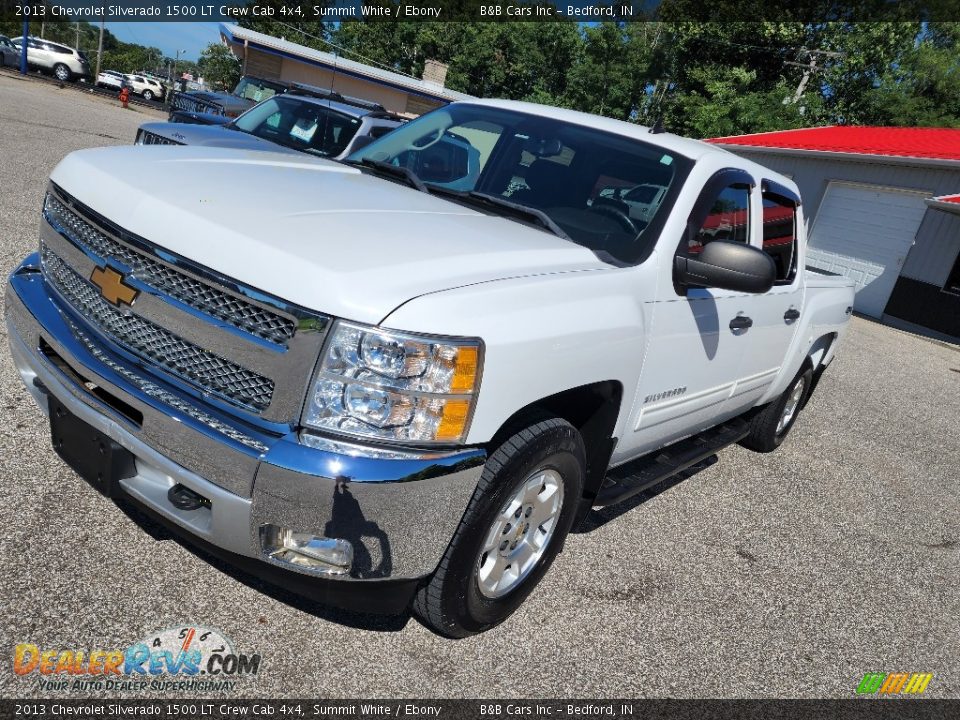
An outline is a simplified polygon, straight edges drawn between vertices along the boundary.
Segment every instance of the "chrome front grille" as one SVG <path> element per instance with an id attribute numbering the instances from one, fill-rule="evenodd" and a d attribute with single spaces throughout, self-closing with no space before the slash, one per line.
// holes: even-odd
<path id="1" fill-rule="evenodd" d="M 126 350 L 153 363 L 173 375 L 188 381 L 203 390 L 233 403 L 261 411 L 270 405 L 274 389 L 273 380 L 244 368 L 211 352 L 179 338 L 163 328 L 135 314 L 127 314 L 114 307 L 103 298 L 98 289 L 72 269 L 45 245 L 41 243 L 41 254 L 46 278 L 58 293 L 89 323 Z"/>
<path id="2" fill-rule="evenodd" d="M 294 334 L 296 326 L 293 320 L 236 297 L 167 265 L 108 236 L 49 192 L 44 203 L 44 214 L 50 224 L 65 234 L 76 244 L 105 260 L 113 260 L 125 266 L 133 277 L 170 295 L 192 307 L 226 322 L 237 328 L 279 345 L 285 345 Z"/>
<path id="3" fill-rule="evenodd" d="M 267 452 L 269 447 L 251 435 L 213 416 L 194 405 L 185 401 L 142 376 L 135 373 L 114 360 L 101 350 L 91 338 L 71 321 L 69 325 L 71 330 L 89 352 L 100 361 L 135 385 L 148 396 L 153 397 L 184 413 L 215 431 L 260 453 Z"/>
<path id="4" fill-rule="evenodd" d="M 139 132 L 137 144 L 144 145 L 183 145 L 183 143 L 173 140 L 147 130 L 140 130 Z"/>
<path id="5" fill-rule="evenodd" d="M 170 104 L 172 108 L 186 112 L 199 113 L 207 113 L 221 115 L 225 114 L 222 106 L 217 103 L 205 100 L 183 93 L 178 92 L 173 94 Z"/>

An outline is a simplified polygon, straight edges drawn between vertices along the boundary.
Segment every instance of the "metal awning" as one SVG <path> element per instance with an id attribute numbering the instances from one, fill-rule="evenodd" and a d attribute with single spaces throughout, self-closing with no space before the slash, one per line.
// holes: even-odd
<path id="1" fill-rule="evenodd" d="M 933 208 L 956 214 L 960 214 L 960 194 L 953 194 L 929 198 L 925 200 L 926 204 Z"/>

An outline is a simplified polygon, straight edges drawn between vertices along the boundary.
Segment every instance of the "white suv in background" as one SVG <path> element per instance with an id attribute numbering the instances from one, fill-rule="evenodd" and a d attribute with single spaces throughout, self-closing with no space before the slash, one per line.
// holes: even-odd
<path id="1" fill-rule="evenodd" d="M 96 86 L 105 87 L 117 90 L 122 88 L 124 79 L 124 75 L 119 72 L 111 70 L 106 70 L 98 73 L 96 80 Z"/>
<path id="2" fill-rule="evenodd" d="M 82 52 L 62 44 L 31 36 L 27 38 L 27 58 L 28 66 L 50 72 L 60 81 L 69 81 L 82 77 L 88 77 L 90 73 L 88 60 Z M 23 51 L 24 37 L 17 37 L 12 40 L 13 44 Z"/>
<path id="3" fill-rule="evenodd" d="M 147 100 L 151 100 L 155 98 L 162 100 L 165 94 L 165 89 L 161 83 L 151 78 L 138 74 L 124 74 L 123 79 L 124 83 L 130 88 L 132 93 L 140 95 Z"/>

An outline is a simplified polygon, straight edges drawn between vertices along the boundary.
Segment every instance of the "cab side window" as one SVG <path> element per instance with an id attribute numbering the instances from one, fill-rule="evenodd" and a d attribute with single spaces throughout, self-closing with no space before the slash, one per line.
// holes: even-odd
<path id="1" fill-rule="evenodd" d="M 796 275 L 797 257 L 797 241 L 796 224 L 797 206 L 794 200 L 783 195 L 765 190 L 762 195 L 763 233 L 763 249 L 774 261 L 776 268 L 776 284 L 790 284 Z"/>
<path id="2" fill-rule="evenodd" d="M 699 230 L 688 239 L 686 251 L 690 255 L 699 254 L 705 245 L 715 240 L 721 240 L 748 243 L 750 236 L 750 185 L 736 183 L 725 186 L 717 196 Z"/>

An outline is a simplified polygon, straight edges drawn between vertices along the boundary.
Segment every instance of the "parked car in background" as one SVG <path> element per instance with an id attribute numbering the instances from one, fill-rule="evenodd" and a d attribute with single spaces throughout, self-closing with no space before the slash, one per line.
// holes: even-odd
<path id="1" fill-rule="evenodd" d="M 109 70 L 104 70 L 97 75 L 96 84 L 99 87 L 105 87 L 118 90 L 122 88 L 125 76 L 120 72 Z"/>
<path id="2" fill-rule="evenodd" d="M 124 84 L 130 88 L 131 93 L 139 95 L 146 100 L 150 100 L 157 99 L 162 101 L 165 97 L 166 91 L 162 84 L 154 79 L 137 74 L 125 74 L 123 77 Z"/>
<path id="3" fill-rule="evenodd" d="M 89 63 L 84 53 L 68 46 L 40 38 L 29 36 L 27 40 L 27 58 L 29 67 L 51 73 L 59 80 L 64 82 L 89 77 L 90 73 Z M 17 37 L 12 40 L 13 45 L 22 50 L 24 37 Z"/>
<path id="4" fill-rule="evenodd" d="M 20 63 L 20 51 L 19 47 L 14 45 L 8 37 L 0 35 L 0 66 L 18 67 Z"/>
<path id="5" fill-rule="evenodd" d="M 403 123 L 403 119 L 389 113 L 380 105 L 320 90 L 309 93 L 301 89 L 271 97 L 255 106 L 239 117 L 218 125 L 205 125 L 193 123 L 149 122 L 139 128 L 135 142 L 139 145 L 173 144 L 182 145 L 197 145 L 271 151 L 292 151 L 337 159 L 343 158 L 357 147 L 362 138 L 379 138 Z"/>
<path id="6" fill-rule="evenodd" d="M 169 120 L 173 122 L 200 124 L 218 124 L 217 116 L 231 119 L 237 117 L 254 105 L 275 95 L 287 92 L 291 86 L 287 84 L 244 75 L 232 92 L 219 92 L 204 90 L 181 92 L 174 92 L 171 96 Z"/>
<path id="7" fill-rule="evenodd" d="M 618 188 L 606 188 L 600 191 L 598 197 L 592 202 L 597 205 L 607 204 L 616 207 L 624 203 L 629 210 L 629 218 L 646 223 L 660 205 L 667 187 L 646 183 L 634 187 Z"/>

